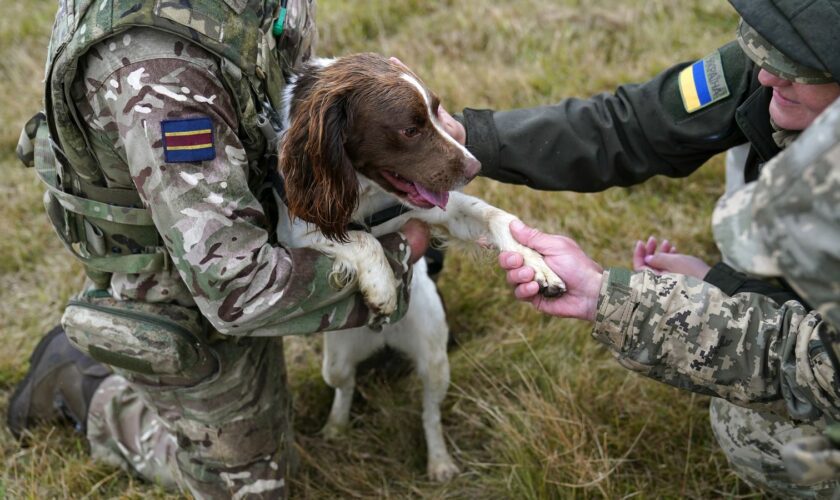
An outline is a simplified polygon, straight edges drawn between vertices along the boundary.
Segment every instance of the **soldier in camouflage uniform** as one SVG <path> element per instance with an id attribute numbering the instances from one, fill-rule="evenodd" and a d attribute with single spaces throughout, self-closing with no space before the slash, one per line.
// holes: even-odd
<path id="1" fill-rule="evenodd" d="M 815 342 L 808 348 L 815 351 L 824 350 L 833 364 L 835 381 L 829 383 L 837 390 L 836 376 L 840 371 L 840 229 L 840 100 L 838 100 L 782 155 L 764 169 L 758 182 L 721 200 L 715 212 L 714 228 L 719 247 L 736 265 L 755 275 L 785 278 L 823 320 L 818 330 L 819 342 Z M 825 434 L 795 440 L 783 446 L 782 455 L 788 472 L 797 483 L 810 484 L 840 478 L 840 425 L 834 420 Z"/>
<path id="2" fill-rule="evenodd" d="M 167 487 L 179 487 L 201 498 L 277 498 L 285 495 L 292 434 L 281 337 L 366 325 L 369 311 L 353 288 L 337 289 L 332 280 L 332 261 L 312 249 L 285 249 L 276 228 L 271 175 L 279 138 L 278 115 L 285 71 L 310 56 L 315 35 L 313 1 L 235 0 L 196 2 L 98 0 L 90 2 L 60 2 L 47 63 L 46 111 L 26 125 L 18 154 L 45 181 L 47 212 L 68 249 L 83 262 L 91 285 L 71 301 L 58 328 L 49 334 L 34 351 L 29 372 L 10 400 L 8 422 L 15 436 L 37 422 L 64 414 L 86 430 L 93 456 Z M 381 238 L 397 276 L 409 279 L 412 241 L 397 233 Z M 408 297 L 403 294 L 394 321 L 404 312 Z"/>
<path id="3" fill-rule="evenodd" d="M 764 166 L 758 181 L 719 201 L 713 217 L 714 234 L 721 252 L 740 267 L 758 276 L 786 278 L 804 299 L 779 303 L 763 294 L 743 292 L 731 296 L 704 281 L 685 275 L 611 268 L 604 270 L 589 258 L 568 238 L 546 235 L 522 226 L 512 227 L 515 238 L 547 256 L 546 262 L 568 282 L 568 296 L 552 301 L 534 296 L 531 269 L 521 268 L 521 257 L 507 253 L 499 257 L 519 298 L 533 302 L 540 310 L 561 316 L 594 320 L 593 336 L 610 348 L 621 365 L 672 386 L 723 398 L 751 411 L 729 411 L 730 406 L 712 405 L 714 432 L 738 472 L 750 482 L 782 495 L 831 497 L 840 477 L 840 452 L 823 434 L 828 424 L 840 420 L 840 385 L 836 351 L 840 351 L 840 115 L 840 99 L 785 153 Z M 840 437 L 831 432 L 828 439 Z"/>
<path id="4" fill-rule="evenodd" d="M 508 111 L 464 109 L 462 139 L 482 164 L 482 176 L 536 188 L 586 192 L 639 183 L 654 175 L 687 176 L 716 154 L 745 143 L 750 147 L 744 174 L 747 183 L 756 180 L 763 165 L 793 141 L 815 116 L 840 95 L 840 54 L 837 50 L 837 27 L 840 22 L 840 2 L 796 0 L 730 0 L 742 17 L 736 40 L 697 62 L 675 65 L 647 83 L 620 86 L 614 95 L 599 95 L 588 100 L 566 99 L 555 105 Z M 749 481 L 780 493 L 811 495 L 830 483 L 802 489 L 792 485 L 782 471 L 780 448 L 794 437 L 821 435 L 827 419 L 836 417 L 838 404 L 833 370 L 826 355 L 807 350 L 821 323 L 814 318 L 806 304 L 786 283 L 755 280 L 727 265 L 719 264 L 701 280 L 619 270 L 606 272 L 601 298 L 608 295 L 624 306 L 599 319 L 595 337 L 613 347 L 624 365 L 678 386 L 713 395 L 711 417 L 714 430 L 734 468 Z M 588 285 L 557 302 L 541 302 L 543 309 L 559 315 L 577 314 L 584 305 L 594 314 L 602 272 L 593 267 Z M 716 291 L 689 307 L 675 311 L 661 332 L 655 331 L 662 313 L 649 293 L 675 301 L 707 288 Z M 807 104 L 781 99 L 782 94 L 794 87 L 818 97 Z M 712 323 L 730 327 L 738 333 L 723 335 L 698 328 L 706 311 Z M 783 122 L 774 121 L 781 107 L 795 105 L 809 113 Z M 572 242 L 561 239 L 551 242 L 565 250 L 558 260 L 566 258 Z M 531 284 L 517 289 L 521 298 L 530 298 Z M 755 303 L 727 302 L 740 293 Z M 625 329 L 609 326 L 620 319 L 630 323 Z M 510 280 L 529 280 L 513 271 Z"/>

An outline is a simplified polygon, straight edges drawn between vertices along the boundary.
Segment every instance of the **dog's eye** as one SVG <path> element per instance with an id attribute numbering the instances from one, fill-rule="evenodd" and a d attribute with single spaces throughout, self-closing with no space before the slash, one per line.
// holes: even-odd
<path id="1" fill-rule="evenodd" d="M 414 126 L 399 130 L 405 137 L 410 138 L 417 136 L 420 132 L 419 128 Z"/>

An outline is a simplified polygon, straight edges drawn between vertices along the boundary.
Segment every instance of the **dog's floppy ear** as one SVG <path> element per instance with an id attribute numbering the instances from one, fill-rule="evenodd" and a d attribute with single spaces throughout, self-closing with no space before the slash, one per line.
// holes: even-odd
<path id="1" fill-rule="evenodd" d="M 279 169 L 285 181 L 288 209 L 292 215 L 317 226 L 327 238 L 339 241 L 347 241 L 347 228 L 358 202 L 358 182 L 355 171 L 345 150 L 345 141 L 350 121 L 345 97 L 335 92 L 324 91 L 312 93 L 296 103 L 290 125 L 285 135 L 279 157 Z"/>

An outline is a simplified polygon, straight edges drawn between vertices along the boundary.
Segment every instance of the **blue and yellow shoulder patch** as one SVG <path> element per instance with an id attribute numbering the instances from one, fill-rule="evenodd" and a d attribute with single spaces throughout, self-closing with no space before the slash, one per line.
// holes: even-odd
<path id="1" fill-rule="evenodd" d="M 167 120 L 161 121 L 161 127 L 163 139 L 164 156 L 167 163 L 198 162 L 211 160 L 215 159 L 215 147 L 212 121 L 208 116 L 188 119 Z"/>
<path id="2" fill-rule="evenodd" d="M 692 113 L 729 96 L 730 92 L 726 83 L 720 53 L 717 51 L 680 71 L 678 79 L 680 92 L 686 112 Z"/>

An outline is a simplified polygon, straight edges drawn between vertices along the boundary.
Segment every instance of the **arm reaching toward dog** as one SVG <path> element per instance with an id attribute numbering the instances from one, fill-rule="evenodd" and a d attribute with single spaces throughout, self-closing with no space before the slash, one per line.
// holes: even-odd
<path id="1" fill-rule="evenodd" d="M 338 291 L 331 286 L 330 277 L 333 262 L 323 253 L 303 248 L 289 248 L 284 240 L 272 241 L 270 219 L 249 185 L 249 165 L 244 146 L 238 135 L 239 123 L 230 96 L 216 76 L 220 71 L 212 58 L 195 49 L 188 58 L 167 60 L 150 65 L 140 62 L 121 67 L 110 76 L 122 91 L 115 99 L 108 85 L 93 88 L 83 121 L 108 140 L 97 144 L 115 161 L 112 170 L 120 174 L 125 183 L 133 183 L 148 208 L 172 258 L 173 268 L 167 276 L 115 275 L 111 286 L 121 299 L 155 300 L 148 286 L 167 278 L 173 289 L 193 300 L 216 329 L 228 335 L 268 335 L 303 333 L 365 325 L 371 313 L 354 294 L 355 289 Z M 212 157 L 204 161 L 177 161 L 164 149 L 162 123 L 181 117 L 182 124 L 199 115 L 212 131 Z M 407 224 L 404 235 L 383 236 L 382 241 L 395 273 L 406 274 L 409 264 L 421 257 L 428 234 L 419 224 Z M 160 88 L 177 97 L 162 101 Z M 141 85 L 132 80 L 139 70 L 144 75 Z M 174 83 L 167 78 L 176 69 L 180 79 Z M 218 96 L 205 102 L 189 96 Z"/>
<path id="2" fill-rule="evenodd" d="M 513 252 L 503 252 L 498 258 L 517 299 L 532 303 L 538 310 L 552 315 L 593 321 L 593 337 L 607 346 L 623 366 L 657 380 L 691 391 L 718 396 L 742 405 L 761 403 L 780 413 L 803 419 L 813 419 L 822 414 L 840 415 L 833 393 L 834 374 L 825 349 L 810 349 L 819 339 L 819 331 L 828 327 L 817 313 L 810 311 L 797 301 L 789 301 L 780 305 L 768 297 L 753 292 L 729 296 L 719 289 L 691 276 L 669 273 L 658 274 L 648 269 L 635 272 L 620 268 L 603 269 L 585 254 L 574 241 L 566 237 L 546 234 L 515 221 L 509 228 L 517 242 L 542 254 L 547 265 L 565 281 L 568 292 L 558 299 L 547 299 L 537 294 L 538 288 L 532 280 L 533 271 L 522 263 L 521 256 Z"/>

